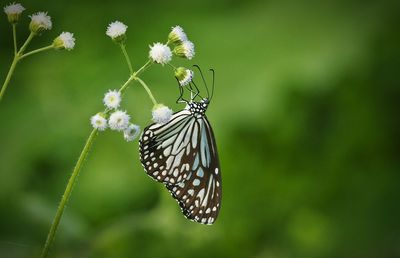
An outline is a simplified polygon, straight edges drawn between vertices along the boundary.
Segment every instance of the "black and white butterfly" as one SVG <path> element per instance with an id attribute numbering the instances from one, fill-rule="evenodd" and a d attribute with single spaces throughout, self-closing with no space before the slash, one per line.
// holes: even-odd
<path id="1" fill-rule="evenodd" d="M 222 190 L 220 165 L 213 131 L 205 113 L 212 97 L 208 94 L 207 98 L 196 101 L 196 97 L 200 96 L 197 86 L 192 82 L 189 86 L 191 97 L 189 102 L 183 99 L 183 88 L 179 86 L 181 95 L 176 102 L 186 103 L 186 108 L 178 112 L 174 113 L 170 121 L 164 124 L 153 124 L 145 128 L 139 141 L 140 155 L 141 162 L 147 174 L 158 182 L 162 182 L 178 202 L 186 218 L 204 224 L 213 224 L 218 216 L 221 205 Z M 213 93 L 214 89 L 214 70 L 213 75 Z M 199 69 L 205 85 L 204 77 Z M 192 84 L 194 86 L 197 91 L 193 91 Z"/>

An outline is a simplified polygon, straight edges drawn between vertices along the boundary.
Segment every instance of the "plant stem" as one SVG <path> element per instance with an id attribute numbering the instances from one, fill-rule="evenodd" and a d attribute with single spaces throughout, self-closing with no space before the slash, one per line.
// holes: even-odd
<path id="1" fill-rule="evenodd" d="M 44 47 L 34 50 L 22 55 L 21 57 L 20 55 L 20 59 L 22 59 L 34 54 L 48 50 L 55 48 L 52 46 L 54 45 L 50 45 L 45 47 Z"/>
<path id="2" fill-rule="evenodd" d="M 23 45 L 18 52 L 19 55 L 20 53 L 20 55 L 24 52 L 28 45 L 35 35 L 35 33 L 31 32 L 28 37 L 24 44 Z"/>
<path id="3" fill-rule="evenodd" d="M 139 81 L 139 82 L 143 87 L 146 91 L 153 103 L 155 106 L 157 103 L 157 102 L 153 95 L 152 95 L 151 91 L 147 85 L 146 86 L 145 82 L 138 77 L 134 77 L 135 80 Z"/>
<path id="4" fill-rule="evenodd" d="M 18 61 L 19 60 L 17 55 L 14 56 L 14 57 L 11 65 L 7 75 L 0 92 L 0 103 L 2 99 L 9 83 L 16 66 L 16 65 Z"/>
<path id="5" fill-rule="evenodd" d="M 149 67 L 151 66 L 152 62 L 151 60 L 147 60 L 149 61 L 147 62 L 138 70 L 134 73 L 134 76 L 137 76 L 144 71 Z"/>
<path id="6" fill-rule="evenodd" d="M 125 58 L 128 65 L 131 76 L 133 74 L 133 70 L 132 66 L 131 61 L 128 54 L 126 50 L 125 44 L 120 44 L 122 52 L 123 52 Z"/>
<path id="7" fill-rule="evenodd" d="M 30 34 L 23 45 L 18 52 L 15 52 L 13 60 L 7 75 L 0 92 L 0 102 L 1 102 L 11 78 L 16 66 L 16 65 L 21 58 L 21 56 L 28 45 L 35 35 L 35 34 L 31 32 Z M 13 25 L 13 29 L 14 47 L 14 51 L 16 51 L 16 35 L 15 37 L 16 32 L 15 25 Z"/>
<path id="8" fill-rule="evenodd" d="M 12 25 L 13 35 L 14 51 L 14 56 L 18 55 L 17 54 L 18 49 L 17 48 L 16 32 L 16 24 L 13 23 Z"/>
<path id="9" fill-rule="evenodd" d="M 41 257 L 44 258 L 48 257 L 49 250 L 54 240 L 55 235 L 62 216 L 67 203 L 71 194 L 74 185 L 76 181 L 84 161 L 87 156 L 91 146 L 94 140 L 97 135 L 97 129 L 93 129 L 87 140 L 85 145 L 81 153 L 69 180 L 66 188 L 59 205 L 54 219 L 47 237 L 45 245 L 42 252 Z"/>

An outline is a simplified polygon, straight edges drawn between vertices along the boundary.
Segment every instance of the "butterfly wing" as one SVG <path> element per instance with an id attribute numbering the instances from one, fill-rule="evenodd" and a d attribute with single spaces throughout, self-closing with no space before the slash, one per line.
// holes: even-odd
<path id="1" fill-rule="evenodd" d="M 205 115 L 204 117 L 196 119 L 195 126 L 200 129 L 197 134 L 192 136 L 192 145 L 195 141 L 195 147 L 191 153 L 193 161 L 190 168 L 190 172 L 184 180 L 176 184 L 166 184 L 167 189 L 171 192 L 172 196 L 178 201 L 183 213 L 187 218 L 200 223 L 207 224 L 213 224 L 219 213 L 222 194 L 221 174 L 219 160 L 214 135 L 211 127 Z"/>
<path id="2" fill-rule="evenodd" d="M 158 182 L 174 184 L 182 181 L 187 178 L 193 163 L 192 156 L 196 147 L 193 143 L 192 138 L 197 135 L 199 129 L 195 124 L 196 120 L 188 110 L 182 110 L 174 114 L 169 122 L 165 124 L 153 124 L 145 128 L 139 142 L 140 160 L 147 174 Z"/>

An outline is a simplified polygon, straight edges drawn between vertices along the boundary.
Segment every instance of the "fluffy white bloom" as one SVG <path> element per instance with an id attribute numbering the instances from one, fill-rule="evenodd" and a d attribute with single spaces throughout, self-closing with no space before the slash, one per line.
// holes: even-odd
<path id="1" fill-rule="evenodd" d="M 119 21 L 116 21 L 109 24 L 106 31 L 106 34 L 114 40 L 122 36 L 124 36 L 128 27 L 128 26 Z"/>
<path id="2" fill-rule="evenodd" d="M 190 41 L 184 41 L 174 49 L 174 53 L 178 56 L 186 58 L 189 60 L 191 60 L 194 56 L 195 55 L 194 44 Z"/>
<path id="3" fill-rule="evenodd" d="M 176 27 L 172 27 L 172 29 L 170 33 L 169 32 L 168 40 L 173 43 L 180 43 L 188 40 L 187 36 L 182 27 L 178 26 L 174 26 Z"/>
<path id="4" fill-rule="evenodd" d="M 159 43 L 154 43 L 153 46 L 150 46 L 150 50 L 149 55 L 151 59 L 155 62 L 163 65 L 171 61 L 172 55 L 171 49 L 166 45 Z"/>
<path id="5" fill-rule="evenodd" d="M 75 38 L 74 38 L 72 33 L 68 32 L 63 32 L 54 40 L 53 45 L 56 49 L 62 49 L 71 50 L 74 48 L 75 44 Z"/>
<path id="6" fill-rule="evenodd" d="M 109 108 L 114 109 L 118 108 L 120 104 L 121 100 L 121 94 L 119 91 L 115 90 L 109 90 L 105 95 L 103 101 L 104 105 Z"/>
<path id="7" fill-rule="evenodd" d="M 140 126 L 139 126 L 135 124 L 130 124 L 124 131 L 124 139 L 129 142 L 130 141 L 132 141 L 139 135 L 140 131 Z"/>
<path id="8" fill-rule="evenodd" d="M 49 30 L 52 28 L 52 24 L 51 17 L 47 15 L 47 12 L 38 12 L 30 16 L 31 20 L 30 25 L 29 27 L 32 32 L 36 33 L 40 32 L 44 30 Z"/>
<path id="9" fill-rule="evenodd" d="M 192 70 L 184 68 L 185 67 L 180 67 L 176 69 L 175 74 L 176 78 L 179 80 L 179 84 L 182 86 L 184 86 L 188 84 L 192 81 L 194 74 L 194 73 Z"/>
<path id="10" fill-rule="evenodd" d="M 97 114 L 93 116 L 92 116 L 90 120 L 93 127 L 94 128 L 99 130 L 100 131 L 104 131 L 107 127 L 107 121 L 101 114 Z"/>
<path id="11" fill-rule="evenodd" d="M 109 127 L 113 130 L 121 131 L 125 130 L 128 126 L 129 124 L 130 116 L 124 111 L 116 110 L 118 111 L 116 111 L 110 115 L 108 123 L 109 123 Z"/>
<path id="12" fill-rule="evenodd" d="M 16 14 L 21 14 L 25 9 L 20 3 L 16 3 L 14 2 L 4 7 L 4 11 L 7 15 Z"/>
<path id="13" fill-rule="evenodd" d="M 173 112 L 171 109 L 166 106 L 162 104 L 158 104 L 153 108 L 152 115 L 154 123 L 163 124 L 167 123 L 171 119 Z"/>

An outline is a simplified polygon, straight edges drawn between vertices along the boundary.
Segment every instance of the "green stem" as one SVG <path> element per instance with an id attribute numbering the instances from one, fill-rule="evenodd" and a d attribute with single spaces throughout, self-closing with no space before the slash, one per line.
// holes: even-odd
<path id="1" fill-rule="evenodd" d="M 20 55 L 20 59 L 22 59 L 34 54 L 48 50 L 53 49 L 54 47 L 53 45 L 49 45 L 49 46 L 44 47 L 34 50 L 22 55 L 21 57 Z"/>
<path id="2" fill-rule="evenodd" d="M 16 65 L 18 61 L 19 60 L 17 55 L 15 55 L 13 60 L 7 75 L 0 92 L 0 103 L 4 95 L 8 85 L 11 79 L 13 73 L 15 69 Z"/>
<path id="3" fill-rule="evenodd" d="M 150 60 L 148 60 L 141 68 L 134 73 L 134 76 L 138 76 L 139 74 L 143 72 L 149 67 L 152 65 L 152 61 Z"/>
<path id="4" fill-rule="evenodd" d="M 157 103 L 157 102 L 153 95 L 152 95 L 151 91 L 147 85 L 146 86 L 145 82 L 138 77 L 134 77 L 135 80 L 139 81 L 139 82 L 143 87 L 146 91 L 153 103 L 155 106 Z"/>
<path id="5" fill-rule="evenodd" d="M 41 257 L 44 258 L 48 257 L 49 250 L 54 240 L 55 235 L 62 216 L 65 208 L 70 196 L 84 161 L 87 156 L 91 146 L 94 140 L 97 135 L 97 129 L 93 129 L 90 135 L 87 140 L 85 145 L 81 153 L 69 180 L 66 188 L 59 205 L 54 219 L 47 237 L 45 245 L 42 252 Z"/>
<path id="6" fill-rule="evenodd" d="M 30 42 L 33 38 L 35 35 L 35 33 L 31 32 L 28 37 L 24 44 L 23 45 L 18 52 L 18 54 L 22 55 L 25 50 Z"/>
<path id="7" fill-rule="evenodd" d="M 16 32 L 16 24 L 13 23 L 12 26 L 13 31 L 13 35 L 14 51 L 14 56 L 18 55 L 17 54 L 18 49 L 17 48 Z"/>
<path id="8" fill-rule="evenodd" d="M 132 66 L 131 61 L 128 54 L 126 50 L 126 48 L 124 44 L 120 44 L 122 52 L 123 52 L 125 58 L 128 65 L 129 70 L 131 75 L 133 74 L 133 70 Z"/>
<path id="9" fill-rule="evenodd" d="M 31 32 L 30 34 L 23 45 L 18 52 L 15 53 L 13 60 L 7 75 L 0 92 L 0 103 L 4 95 L 8 85 L 11 79 L 13 73 L 15 69 L 16 65 L 21 58 L 22 55 L 24 51 L 28 45 L 35 35 L 35 34 Z M 13 31 L 14 37 L 13 35 L 14 41 L 14 47 L 16 50 L 15 26 L 13 26 Z"/>

